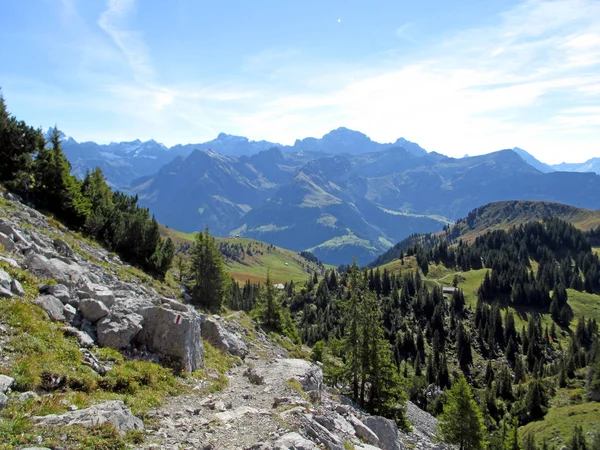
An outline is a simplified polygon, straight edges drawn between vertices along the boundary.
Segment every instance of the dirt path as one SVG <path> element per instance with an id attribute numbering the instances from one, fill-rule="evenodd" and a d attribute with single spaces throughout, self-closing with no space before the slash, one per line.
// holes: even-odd
<path id="1" fill-rule="evenodd" d="M 294 361 L 279 357 L 279 348 L 262 348 L 261 354 L 268 355 L 262 359 L 255 354 L 248 357 L 242 365 L 230 369 L 227 374 L 229 385 L 222 391 L 207 395 L 199 392 L 173 398 L 151 414 L 158 420 L 158 426 L 148 427 L 150 434 L 143 448 L 192 449 L 243 449 L 290 430 L 290 424 L 285 422 L 281 409 L 273 408 L 275 398 L 292 397 L 299 403 L 306 402 L 287 380 L 294 374 Z"/>

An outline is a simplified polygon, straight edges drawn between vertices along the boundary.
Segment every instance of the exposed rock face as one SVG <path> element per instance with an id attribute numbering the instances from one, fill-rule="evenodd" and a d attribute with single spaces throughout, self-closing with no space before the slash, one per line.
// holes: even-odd
<path id="1" fill-rule="evenodd" d="M 36 299 L 34 303 L 41 307 L 47 314 L 50 319 L 56 321 L 66 321 L 63 311 L 63 305 L 61 301 L 55 297 L 50 295 L 42 295 Z"/>
<path id="2" fill-rule="evenodd" d="M 193 308 L 165 298 L 162 304 L 150 307 L 140 312 L 144 320 L 143 328 L 136 338 L 136 341 L 146 345 L 150 351 L 159 355 L 170 364 L 190 372 L 203 367 L 203 343 L 201 337 L 201 326 L 205 316 L 198 314 Z"/>
<path id="3" fill-rule="evenodd" d="M 62 415 L 58 415 L 36 416 L 32 418 L 33 422 L 41 426 L 63 426 L 80 425 L 89 427 L 108 422 L 112 423 L 121 433 L 131 430 L 143 430 L 144 426 L 142 420 L 134 416 L 122 401 L 109 401 L 92 406 L 88 408 L 69 412 Z"/>
<path id="4" fill-rule="evenodd" d="M 213 346 L 230 354 L 244 359 L 248 353 L 248 348 L 241 337 L 228 331 L 214 318 L 207 317 L 202 324 L 202 338 L 207 341 Z"/>
<path id="5" fill-rule="evenodd" d="M 97 335 L 99 344 L 104 347 L 110 347 L 118 350 L 127 347 L 131 341 L 138 333 L 142 328 L 143 317 L 138 314 L 132 313 L 126 315 L 118 314 L 111 314 L 100 321 L 97 325 Z"/>

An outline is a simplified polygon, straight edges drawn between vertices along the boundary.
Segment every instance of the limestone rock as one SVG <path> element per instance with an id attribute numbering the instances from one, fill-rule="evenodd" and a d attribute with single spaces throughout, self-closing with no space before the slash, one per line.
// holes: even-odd
<path id="1" fill-rule="evenodd" d="M 97 336 L 99 344 L 103 347 L 109 347 L 117 350 L 128 346 L 136 335 L 142 328 L 143 317 L 138 314 L 132 313 L 126 315 L 114 314 L 107 316 L 97 323 Z"/>
<path id="2" fill-rule="evenodd" d="M 11 279 L 10 275 L 6 272 L 4 270 L 0 269 L 0 287 L 4 287 L 5 289 L 10 290 L 11 288 Z"/>
<path id="3" fill-rule="evenodd" d="M 105 304 L 109 308 L 113 306 L 115 297 L 113 292 L 105 286 L 94 283 L 88 282 L 82 284 L 79 289 L 78 295 L 80 299 L 93 299 L 101 302 Z"/>
<path id="4" fill-rule="evenodd" d="M 60 330 L 68 336 L 73 336 L 77 338 L 78 344 L 82 347 L 87 348 L 91 348 L 94 344 L 94 340 L 86 333 L 74 327 L 64 327 Z"/>
<path id="5" fill-rule="evenodd" d="M 103 318 L 107 316 L 110 312 L 108 307 L 101 301 L 94 299 L 88 298 L 81 301 L 79 305 L 79 310 L 83 317 L 94 323 Z"/>
<path id="6" fill-rule="evenodd" d="M 311 418 L 310 415 L 305 415 L 308 421 L 305 425 L 305 430 L 309 436 L 315 439 L 323 444 L 327 448 L 330 450 L 344 450 L 343 443 L 339 437 L 332 433 L 320 424 Z"/>
<path id="7" fill-rule="evenodd" d="M 201 328 L 202 334 L 202 338 L 215 347 L 224 351 L 232 355 L 237 356 L 243 359 L 249 353 L 248 348 L 243 340 L 237 335 L 226 330 L 218 321 L 213 318 L 207 317 L 203 323 Z"/>
<path id="8" fill-rule="evenodd" d="M 69 263 L 57 258 L 53 258 L 49 259 L 42 255 L 34 253 L 30 253 L 28 257 L 27 262 L 29 271 L 40 278 L 48 278 L 53 279 L 62 284 L 68 286 L 72 286 L 78 283 L 82 277 L 84 270 L 81 266 L 73 262 Z"/>
<path id="9" fill-rule="evenodd" d="M 112 423 L 122 434 L 129 430 L 143 430 L 144 426 L 142 420 L 133 415 L 130 410 L 126 407 L 122 401 L 108 401 L 103 403 L 94 405 L 88 408 L 69 412 L 62 415 L 58 415 L 36 416 L 32 418 L 33 422 L 41 426 L 63 426 L 80 425 L 89 427 L 108 422 Z"/>
<path id="10" fill-rule="evenodd" d="M 64 304 L 63 307 L 63 313 L 65 317 L 66 322 L 70 323 L 74 323 L 73 322 L 77 314 L 76 310 L 73 306 L 68 304 Z"/>
<path id="11" fill-rule="evenodd" d="M 11 282 L 11 289 L 12 293 L 18 296 L 22 297 L 26 294 L 24 289 L 19 281 L 15 279 L 14 278 Z"/>
<path id="12" fill-rule="evenodd" d="M 376 434 L 379 439 L 379 446 L 384 450 L 403 450 L 404 447 L 400 440 L 400 435 L 396 424 L 392 420 L 379 416 L 368 416 L 363 419 L 363 423 Z"/>
<path id="13" fill-rule="evenodd" d="M 5 288 L 0 286 L 0 298 L 11 298 L 13 295 L 11 291 Z"/>
<path id="14" fill-rule="evenodd" d="M 8 376 L 4 375 L 0 375 L 0 393 L 4 393 L 9 389 L 11 388 L 14 382 L 14 379 Z"/>
<path id="15" fill-rule="evenodd" d="M 42 295 L 37 298 L 34 303 L 41 307 L 47 314 L 50 319 L 56 321 L 66 321 L 63 311 L 63 306 L 62 302 L 55 297 L 50 295 Z"/>
<path id="16" fill-rule="evenodd" d="M 318 446 L 314 443 L 304 438 L 296 432 L 291 432 L 282 436 L 275 441 L 272 446 L 273 450 L 285 450 L 289 449 L 302 450 L 317 450 Z"/>
<path id="17" fill-rule="evenodd" d="M 377 435 L 368 427 L 361 421 L 356 417 L 350 414 L 348 418 L 349 423 L 353 426 L 356 432 L 356 435 L 369 444 L 375 445 L 379 445 L 379 439 Z"/>
<path id="18" fill-rule="evenodd" d="M 201 325 L 205 316 L 198 314 L 193 308 L 171 301 L 165 301 L 162 305 L 149 307 L 139 312 L 144 318 L 143 330 L 137 335 L 136 341 L 147 346 L 148 350 L 158 355 L 161 361 L 190 372 L 203 367 L 203 343 L 201 337 Z"/>
<path id="19" fill-rule="evenodd" d="M 55 238 L 53 243 L 56 250 L 60 253 L 68 257 L 72 257 L 74 256 L 74 252 L 68 243 L 63 240 L 59 238 Z"/>
<path id="20" fill-rule="evenodd" d="M 3 247 L 8 253 L 14 253 L 18 252 L 18 248 L 17 246 L 10 237 L 5 234 L 1 232 L 0 233 L 0 243 Z"/>
<path id="21" fill-rule="evenodd" d="M 7 404 L 9 399 L 8 398 L 4 393 L 0 393 L 0 411 L 2 411 L 5 407 Z"/>
<path id="22" fill-rule="evenodd" d="M 71 297 L 68 289 L 65 285 L 59 284 L 48 287 L 47 292 L 60 300 L 65 304 L 70 302 Z M 77 305 L 72 305 L 75 306 Z"/>

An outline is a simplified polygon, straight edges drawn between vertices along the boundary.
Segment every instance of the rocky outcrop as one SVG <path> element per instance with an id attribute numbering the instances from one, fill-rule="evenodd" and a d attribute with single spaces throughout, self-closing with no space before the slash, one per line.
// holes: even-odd
<path id="1" fill-rule="evenodd" d="M 85 409 L 73 411 L 60 415 L 53 414 L 45 416 L 38 416 L 32 417 L 32 422 L 40 426 L 66 426 L 79 425 L 87 427 L 91 427 L 108 422 L 112 423 L 122 434 L 129 430 L 143 430 L 144 426 L 142 420 L 133 415 L 130 410 L 126 407 L 122 401 L 108 401 Z"/>
<path id="2" fill-rule="evenodd" d="M 162 299 L 161 303 L 140 311 L 144 321 L 143 328 L 137 336 L 136 341 L 145 345 L 150 351 L 155 353 L 171 365 L 190 372 L 203 367 L 203 343 L 201 337 L 201 326 L 205 316 L 196 312 L 193 308 L 169 299 Z"/>
<path id="3" fill-rule="evenodd" d="M 202 324 L 202 338 L 215 347 L 224 351 L 230 354 L 244 359 L 248 353 L 248 348 L 241 337 L 234 333 L 227 331 L 221 323 L 216 318 L 207 317 Z"/>
<path id="4" fill-rule="evenodd" d="M 15 209 L 11 211 L 11 219 L 0 218 L 0 241 L 5 254 L 1 257 L 12 266 L 26 269 L 44 282 L 39 289 L 40 295 L 35 301 L 47 314 L 51 320 L 66 322 L 72 326 L 64 328 L 65 333 L 76 337 L 81 347 L 88 348 L 96 344 L 121 350 L 127 350 L 128 354 L 155 360 L 190 372 L 203 366 L 203 346 L 201 338 L 201 327 L 204 317 L 191 308 L 174 300 L 161 297 L 154 289 L 140 282 L 120 280 L 118 266 L 123 266 L 119 259 L 103 249 L 90 245 L 84 241 L 77 241 L 77 253 L 63 230 L 51 227 L 40 213 L 19 203 L 14 203 Z M 0 297 L 24 296 L 25 292 L 20 284 L 0 268 Z M 235 340 L 235 336 L 223 334 L 233 351 L 244 355 L 245 343 Z M 140 352 L 133 347 L 144 347 Z"/>

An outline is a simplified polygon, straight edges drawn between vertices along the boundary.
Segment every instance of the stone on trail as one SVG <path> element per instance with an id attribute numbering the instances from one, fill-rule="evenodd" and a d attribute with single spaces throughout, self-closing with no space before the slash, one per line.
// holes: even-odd
<path id="1" fill-rule="evenodd" d="M 85 409 L 73 411 L 60 415 L 51 414 L 46 416 L 36 416 L 32 418 L 33 422 L 41 426 L 64 426 L 81 425 L 86 427 L 90 427 L 108 422 L 112 423 L 121 433 L 131 430 L 144 430 L 144 426 L 142 420 L 132 414 L 129 408 L 126 407 L 122 401 L 108 401 L 103 403 L 97 404 Z"/>

